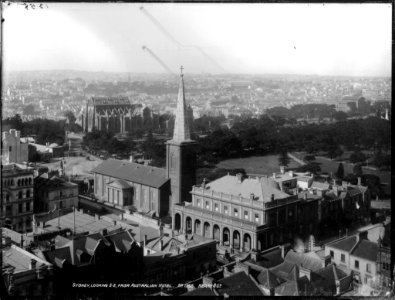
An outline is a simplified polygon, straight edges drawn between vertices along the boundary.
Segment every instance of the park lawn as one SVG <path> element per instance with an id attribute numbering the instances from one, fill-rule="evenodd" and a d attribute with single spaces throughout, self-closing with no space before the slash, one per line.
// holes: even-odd
<path id="1" fill-rule="evenodd" d="M 263 174 L 270 175 L 275 172 L 279 172 L 280 168 L 278 160 L 278 155 L 268 155 L 266 156 L 255 156 L 244 158 L 230 159 L 222 161 L 216 165 L 217 168 L 232 169 L 242 168 L 249 174 Z M 290 158 L 290 162 L 286 169 L 291 169 L 296 168 L 300 166 L 298 163 L 291 159 Z"/>
<path id="2" fill-rule="evenodd" d="M 322 172 L 330 174 L 330 173 L 335 174 L 339 166 L 340 162 L 334 160 L 330 160 L 329 158 L 320 157 L 316 156 L 315 162 L 319 164 L 321 168 Z M 387 171 L 374 170 L 365 168 L 363 168 L 363 174 L 370 174 L 378 176 L 380 179 L 381 183 L 385 183 L 389 185 L 388 186 L 387 193 L 391 188 L 391 172 Z M 345 162 L 343 162 L 344 170 L 346 175 L 353 173 L 354 164 Z M 306 153 L 302 152 L 293 152 L 292 154 L 296 157 L 303 160 Z"/>

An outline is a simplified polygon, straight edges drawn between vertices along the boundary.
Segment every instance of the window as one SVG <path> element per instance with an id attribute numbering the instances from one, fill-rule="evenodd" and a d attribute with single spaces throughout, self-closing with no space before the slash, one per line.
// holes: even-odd
<path id="1" fill-rule="evenodd" d="M 255 214 L 255 222 L 259 222 L 259 214 Z"/>
<path id="2" fill-rule="evenodd" d="M 227 214 L 228 214 L 228 207 L 226 206 L 224 206 L 224 213 Z"/>
<path id="3" fill-rule="evenodd" d="M 9 146 L 9 152 L 13 151 L 12 150 L 12 148 L 13 147 Z"/>
<path id="4" fill-rule="evenodd" d="M 355 261 L 354 267 L 357 269 L 359 269 L 359 262 L 360 261 L 356 260 Z"/>
<path id="5" fill-rule="evenodd" d="M 234 209 L 234 216 L 237 217 L 238 217 L 238 209 Z"/>
<path id="6" fill-rule="evenodd" d="M 341 262 L 343 262 L 344 264 L 345 260 L 345 254 L 341 254 Z"/>
<path id="7" fill-rule="evenodd" d="M 6 194 L 6 202 L 9 202 L 10 198 L 9 194 Z"/>
<path id="8" fill-rule="evenodd" d="M 29 212 L 30 210 L 30 202 L 27 202 L 26 205 L 26 211 Z"/>
<path id="9" fill-rule="evenodd" d="M 205 203 L 206 209 L 209 209 L 209 202 L 207 200 Z"/>
<path id="10" fill-rule="evenodd" d="M 218 211 L 218 203 L 216 203 L 214 204 L 215 210 L 216 211 Z"/>
<path id="11" fill-rule="evenodd" d="M 60 200 L 59 205 L 60 209 L 64 208 L 63 207 L 63 202 L 61 201 Z"/>
<path id="12" fill-rule="evenodd" d="M 330 254 L 331 258 L 334 258 L 334 253 L 331 249 Z"/>
<path id="13" fill-rule="evenodd" d="M 366 265 L 366 271 L 369 273 L 371 273 L 371 266 L 368 262 Z"/>
<path id="14" fill-rule="evenodd" d="M 248 212 L 249 211 L 244 211 L 244 216 L 247 221 L 249 219 Z"/>
<path id="15" fill-rule="evenodd" d="M 30 196 L 30 190 L 26 191 L 26 197 L 29 198 Z"/>
<path id="16" fill-rule="evenodd" d="M 19 199 L 22 199 L 22 191 L 19 191 L 18 196 Z"/>
<path id="17" fill-rule="evenodd" d="M 19 205 L 18 203 L 18 212 L 21 213 L 22 213 L 23 209 L 23 206 L 21 202 Z"/>
<path id="18" fill-rule="evenodd" d="M 200 207 L 200 199 L 199 198 L 195 201 L 197 202 L 197 206 Z"/>

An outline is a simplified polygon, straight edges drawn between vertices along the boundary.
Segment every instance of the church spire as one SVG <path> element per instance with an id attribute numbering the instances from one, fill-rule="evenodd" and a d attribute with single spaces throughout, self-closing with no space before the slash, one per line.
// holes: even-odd
<path id="1" fill-rule="evenodd" d="M 180 76 L 179 91 L 178 95 L 176 113 L 174 129 L 173 140 L 177 142 L 190 141 L 190 133 L 188 121 L 187 107 L 185 103 L 184 83 L 183 78 L 183 68 L 181 65 L 180 71 L 181 69 Z"/>

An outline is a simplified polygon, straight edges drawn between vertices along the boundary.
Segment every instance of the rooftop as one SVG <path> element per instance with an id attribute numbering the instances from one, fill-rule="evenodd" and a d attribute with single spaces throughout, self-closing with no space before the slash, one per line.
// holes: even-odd
<path id="1" fill-rule="evenodd" d="M 240 181 L 237 176 L 229 175 L 229 174 L 207 184 L 206 189 L 212 190 L 216 192 L 220 192 L 249 199 L 253 193 L 254 197 L 254 200 L 266 202 L 271 202 L 271 196 L 274 195 L 274 198 L 277 199 L 286 198 L 290 196 L 279 189 L 277 183 L 271 178 L 266 177 L 258 178 L 246 178 Z"/>
<path id="2" fill-rule="evenodd" d="M 19 272 L 28 271 L 30 266 L 31 261 L 33 258 L 36 262 L 36 266 L 44 265 L 48 266 L 52 265 L 29 252 L 15 245 L 11 245 L 11 246 L 3 249 L 3 267 L 9 266 L 14 268 L 14 273 Z"/>
<path id="3" fill-rule="evenodd" d="M 158 188 L 165 184 L 169 180 L 166 175 L 166 170 L 164 169 L 149 166 L 145 166 L 140 164 L 123 161 L 121 160 L 110 159 L 103 162 L 91 171 L 93 173 L 97 173 L 108 176 L 149 186 L 153 187 Z"/>

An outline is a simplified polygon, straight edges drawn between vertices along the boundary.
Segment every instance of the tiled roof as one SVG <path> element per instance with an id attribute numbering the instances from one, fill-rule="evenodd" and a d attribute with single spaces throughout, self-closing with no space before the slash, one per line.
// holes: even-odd
<path id="1" fill-rule="evenodd" d="M 351 255 L 368 260 L 374 262 L 375 262 L 377 257 L 378 247 L 377 243 L 362 239 L 355 248 L 351 254 Z"/>
<path id="2" fill-rule="evenodd" d="M 59 264 L 64 260 L 68 262 L 68 263 L 72 264 L 71 249 L 69 246 L 64 246 L 66 247 L 57 248 L 53 250 L 48 250 L 43 252 L 44 257 L 51 263 L 59 267 L 63 266 Z"/>
<path id="3" fill-rule="evenodd" d="M 262 271 L 261 271 L 258 276 L 257 278 L 257 282 L 262 285 L 267 289 L 275 288 L 285 282 L 285 280 L 279 277 L 278 277 L 270 271 L 266 269 Z"/>
<path id="4" fill-rule="evenodd" d="M 230 296 L 263 296 L 263 293 L 253 281 L 245 272 L 242 271 L 222 279 L 217 282 L 223 286 L 217 290 L 222 295 L 227 294 Z"/>
<path id="5" fill-rule="evenodd" d="M 283 284 L 279 286 L 275 289 L 275 293 L 281 296 L 297 296 L 310 295 L 312 290 L 312 286 L 308 279 L 306 277 L 302 277 L 301 279 L 288 281 Z"/>
<path id="6" fill-rule="evenodd" d="M 264 253 L 259 256 L 259 260 L 256 262 L 252 260 L 249 260 L 250 263 L 258 265 L 265 268 L 271 268 L 276 266 L 284 262 L 284 260 L 281 255 L 281 249 L 279 248 L 274 249 L 274 250 L 267 253 Z"/>
<path id="7" fill-rule="evenodd" d="M 129 251 L 134 240 L 131 234 L 127 231 L 122 231 L 113 234 L 107 235 L 105 238 L 112 241 L 115 245 L 121 252 L 125 253 Z"/>
<path id="8" fill-rule="evenodd" d="M 157 188 L 161 187 L 164 184 L 170 180 L 166 176 L 166 170 L 164 169 L 148 166 L 146 166 L 135 163 L 112 159 L 110 159 L 105 161 L 92 170 L 93 173 L 97 173 L 115 178 L 121 179 Z"/>
<path id="9" fill-rule="evenodd" d="M 315 271 L 322 268 L 322 264 L 321 260 L 304 254 L 305 253 L 298 253 L 292 250 L 290 251 L 289 251 L 285 257 L 285 261 L 289 263 L 295 264 L 302 267 L 310 270 Z"/>
<path id="10" fill-rule="evenodd" d="M 351 236 L 346 238 L 338 240 L 328 243 L 327 246 L 330 247 L 348 252 L 349 251 L 353 248 L 357 241 L 357 237 L 355 236 Z"/>
<path id="11" fill-rule="evenodd" d="M 219 192 L 236 196 L 240 196 L 240 195 L 244 198 L 250 198 L 250 194 L 254 194 L 255 200 L 267 202 L 271 200 L 272 193 L 276 199 L 280 199 L 289 197 L 291 196 L 287 194 L 275 187 L 277 183 L 271 178 L 264 177 L 259 179 L 253 178 L 246 178 L 240 182 L 238 180 L 236 176 L 231 175 L 227 175 L 211 182 L 206 185 L 209 189 Z"/>
<path id="12" fill-rule="evenodd" d="M 311 188 L 316 189 L 324 190 L 328 190 L 330 185 L 328 183 L 324 183 L 316 181 L 313 181 L 312 186 L 311 184 Z"/>

